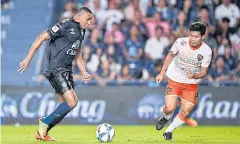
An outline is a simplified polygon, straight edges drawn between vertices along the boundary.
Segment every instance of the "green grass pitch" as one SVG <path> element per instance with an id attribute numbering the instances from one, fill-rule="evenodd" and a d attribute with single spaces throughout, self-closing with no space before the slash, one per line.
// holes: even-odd
<path id="1" fill-rule="evenodd" d="M 115 144 L 240 144 L 240 127 L 228 126 L 201 126 L 194 128 L 185 126 L 175 130 L 173 137 L 174 137 L 174 141 L 165 141 L 162 136 L 163 131 L 156 131 L 154 126 L 114 126 L 116 134 L 114 140 L 110 143 Z M 50 135 L 58 139 L 58 142 L 37 141 L 34 136 L 35 136 L 36 126 L 31 126 L 21 125 L 20 127 L 8 126 L 1 126 L 1 144 L 37 144 L 41 143 L 72 144 L 100 144 L 100 142 L 96 139 L 96 135 L 95 131 L 97 126 L 79 125 L 61 125 L 57 126 L 51 131 Z"/>

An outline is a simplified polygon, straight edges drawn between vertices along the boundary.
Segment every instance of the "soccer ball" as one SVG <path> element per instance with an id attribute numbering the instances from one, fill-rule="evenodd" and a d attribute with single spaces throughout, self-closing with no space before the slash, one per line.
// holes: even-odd
<path id="1" fill-rule="evenodd" d="M 101 142 L 111 142 L 114 138 L 115 134 L 115 130 L 114 129 L 110 124 L 104 123 L 102 124 L 100 124 L 97 128 L 96 133 L 97 139 Z"/>

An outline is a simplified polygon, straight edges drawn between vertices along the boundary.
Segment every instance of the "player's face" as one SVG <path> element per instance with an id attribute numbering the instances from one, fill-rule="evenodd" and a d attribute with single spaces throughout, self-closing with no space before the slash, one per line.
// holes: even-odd
<path id="1" fill-rule="evenodd" d="M 199 33 L 201 32 L 195 31 L 190 31 L 189 35 L 189 39 L 192 46 L 196 47 L 197 46 L 202 42 L 203 38 L 203 36 Z"/>
<path id="2" fill-rule="evenodd" d="M 91 20 L 93 19 L 93 15 L 89 13 L 85 12 L 87 13 L 83 13 L 80 17 L 81 19 L 80 20 L 80 24 L 82 28 L 88 28 L 91 24 Z"/>

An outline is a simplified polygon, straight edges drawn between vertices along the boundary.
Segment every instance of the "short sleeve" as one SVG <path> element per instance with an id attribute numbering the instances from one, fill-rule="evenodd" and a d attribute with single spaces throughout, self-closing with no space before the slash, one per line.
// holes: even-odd
<path id="1" fill-rule="evenodd" d="M 172 54 L 177 54 L 179 51 L 179 39 L 177 39 L 172 46 L 170 50 L 172 52 L 174 53 Z"/>
<path id="2" fill-rule="evenodd" d="M 210 65 L 212 57 L 212 51 L 209 47 L 208 53 L 207 51 L 206 56 L 203 57 L 203 60 L 201 66 L 204 67 L 208 67 Z"/>
<path id="3" fill-rule="evenodd" d="M 66 30 L 68 23 L 69 20 L 64 20 L 56 24 L 51 28 L 47 30 L 48 33 L 51 39 L 57 39 L 55 38 L 63 36 Z"/>

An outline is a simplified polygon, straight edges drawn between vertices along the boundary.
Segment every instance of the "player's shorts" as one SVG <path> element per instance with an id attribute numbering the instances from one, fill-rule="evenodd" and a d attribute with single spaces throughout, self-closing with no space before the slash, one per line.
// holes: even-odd
<path id="1" fill-rule="evenodd" d="M 75 89 L 74 88 L 74 83 L 72 73 L 73 72 L 67 71 L 65 72 L 64 72 L 54 75 L 55 74 L 50 74 L 49 78 L 48 76 L 47 78 L 54 89 L 56 93 L 63 95 L 67 90 Z"/>
<path id="2" fill-rule="evenodd" d="M 176 82 L 170 79 L 168 80 L 168 84 L 167 86 L 165 95 L 168 96 L 180 96 L 182 100 L 188 101 L 189 102 L 193 104 L 196 104 L 198 93 L 198 84 L 188 84 Z"/>

